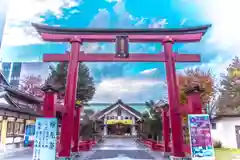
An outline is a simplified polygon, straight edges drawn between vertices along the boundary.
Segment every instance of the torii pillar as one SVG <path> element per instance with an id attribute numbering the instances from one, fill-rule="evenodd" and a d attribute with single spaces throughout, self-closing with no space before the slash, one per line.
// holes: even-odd
<path id="1" fill-rule="evenodd" d="M 46 62 L 69 62 L 66 89 L 64 102 L 64 106 L 66 111 L 63 116 L 61 138 L 61 147 L 60 156 L 65 157 L 70 157 L 71 143 L 74 120 L 74 114 L 76 90 L 76 86 L 78 75 L 78 62 L 166 62 L 169 97 L 170 121 L 172 129 L 172 153 L 174 159 L 184 157 L 183 144 L 182 145 L 183 139 L 180 117 L 178 111 L 179 104 L 178 97 L 178 92 L 175 68 L 175 62 L 200 62 L 200 55 L 196 54 L 181 54 L 173 53 L 172 48 L 173 43 L 178 42 L 198 42 L 210 26 L 210 25 L 192 28 L 176 29 L 73 29 L 54 27 L 37 24 L 32 25 L 37 29 L 43 40 L 55 42 L 71 42 L 71 50 L 69 53 L 60 55 L 58 54 L 45 54 L 43 60 Z M 116 57 L 116 54 L 109 53 L 99 54 L 80 52 L 80 43 L 85 42 L 115 42 L 118 35 L 127 35 L 128 41 L 131 42 L 158 42 L 163 44 L 164 48 L 164 53 L 150 54 L 141 53 L 139 54 L 131 54 L 126 57 Z"/>
<path id="2" fill-rule="evenodd" d="M 168 90 L 169 105 L 170 121 L 172 133 L 172 152 L 176 154 L 172 155 L 175 157 L 184 157 L 185 155 L 184 151 L 183 150 L 183 141 L 182 124 L 181 117 L 179 109 L 180 104 L 178 87 L 176 81 L 177 83 L 176 77 L 175 60 L 174 56 L 172 52 L 174 40 L 170 37 L 166 37 L 166 38 L 163 43 L 165 55 L 166 55 L 166 62 L 165 62 L 167 78 Z"/>
<path id="3" fill-rule="evenodd" d="M 169 114 L 169 105 L 165 104 L 166 105 L 162 106 L 161 110 L 162 118 L 162 122 L 163 128 L 162 132 L 163 136 L 164 140 L 163 138 L 164 148 L 164 156 L 169 156 L 170 154 L 171 149 L 170 148 L 169 146 L 170 142 L 170 129 Z"/>
<path id="4" fill-rule="evenodd" d="M 79 105 L 79 106 L 75 108 L 74 121 L 74 125 L 73 138 L 72 136 L 73 140 L 73 145 L 72 152 L 78 152 L 79 150 L 79 143 L 80 127 L 80 118 L 81 110 L 83 106 L 81 105 Z"/>

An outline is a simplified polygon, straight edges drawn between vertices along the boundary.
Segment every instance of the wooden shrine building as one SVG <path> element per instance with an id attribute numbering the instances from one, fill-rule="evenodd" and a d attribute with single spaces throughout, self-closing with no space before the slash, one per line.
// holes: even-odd
<path id="1" fill-rule="evenodd" d="M 125 104 L 120 100 L 119 99 L 116 103 L 112 104 L 94 115 L 93 119 L 97 121 L 101 121 L 102 123 L 102 132 L 104 136 L 113 135 L 128 135 L 137 136 L 138 127 L 137 122 L 137 121 L 141 120 L 141 113 L 130 106 L 126 104 Z"/>
<path id="2" fill-rule="evenodd" d="M 35 119 L 40 116 L 41 110 L 41 100 L 40 100 L 35 97 L 23 92 L 24 91 L 17 90 L 12 88 L 6 80 L 4 76 L 0 72 L 0 152 L 5 149 L 8 148 L 13 148 L 22 144 L 23 144 L 26 124 L 33 123 L 34 123 Z"/>

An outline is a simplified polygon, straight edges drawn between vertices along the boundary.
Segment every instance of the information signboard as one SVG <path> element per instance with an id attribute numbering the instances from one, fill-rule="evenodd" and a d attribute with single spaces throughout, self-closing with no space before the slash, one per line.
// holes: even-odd
<path id="1" fill-rule="evenodd" d="M 209 115 L 205 114 L 190 114 L 192 115 L 188 115 L 188 122 L 190 138 L 191 155 L 193 160 L 214 160 L 215 158 L 214 150 L 211 135 L 211 125 L 209 117 Z"/>
<path id="2" fill-rule="evenodd" d="M 57 132 L 57 126 L 58 128 L 57 119 L 55 118 L 37 118 L 36 123 L 34 145 L 33 160 L 55 160 L 56 158 L 56 144 L 57 138 L 56 140 Z"/>
<path id="3" fill-rule="evenodd" d="M 107 122 L 105 123 L 110 124 L 118 124 L 118 123 L 130 125 L 131 124 L 133 124 L 133 121 L 131 120 L 107 120 Z"/>

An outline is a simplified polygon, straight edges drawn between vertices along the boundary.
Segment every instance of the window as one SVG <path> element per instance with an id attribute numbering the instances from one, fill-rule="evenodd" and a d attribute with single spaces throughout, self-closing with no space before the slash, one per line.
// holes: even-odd
<path id="1" fill-rule="evenodd" d="M 130 117 L 130 120 L 132 120 L 132 117 Z"/>
<path id="2" fill-rule="evenodd" d="M 25 130 L 25 127 L 24 122 L 22 123 L 20 123 L 19 132 L 19 134 L 24 134 Z"/>
<path id="3" fill-rule="evenodd" d="M 14 135 L 23 135 L 24 133 L 24 123 L 22 122 L 16 122 L 15 125 L 14 131 Z"/>
<path id="4" fill-rule="evenodd" d="M 7 126 L 7 136 L 12 136 L 14 132 L 14 122 L 8 121 Z"/>
<path id="5" fill-rule="evenodd" d="M 125 119 L 128 119 L 128 117 L 125 117 Z"/>
<path id="6" fill-rule="evenodd" d="M 212 129 L 216 129 L 216 123 L 212 123 Z"/>
<path id="7" fill-rule="evenodd" d="M 16 122 L 15 125 L 14 130 L 14 134 L 18 134 L 19 133 L 20 123 Z"/>

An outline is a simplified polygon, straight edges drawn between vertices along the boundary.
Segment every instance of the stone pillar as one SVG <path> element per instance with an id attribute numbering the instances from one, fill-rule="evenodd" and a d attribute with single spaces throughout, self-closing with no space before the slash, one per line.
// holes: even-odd
<path id="1" fill-rule="evenodd" d="M 107 130 L 107 126 L 108 125 L 104 124 L 104 136 L 108 135 Z"/>
<path id="2" fill-rule="evenodd" d="M 135 137 L 136 133 L 136 126 L 135 128 L 136 124 L 135 117 L 133 117 L 132 122 L 133 122 L 132 125 L 131 135 L 134 135 Z"/>
<path id="3" fill-rule="evenodd" d="M 108 135 L 107 124 L 107 120 L 105 116 L 104 118 L 104 136 Z"/>
<path id="4" fill-rule="evenodd" d="M 186 90 L 185 92 L 187 96 L 188 106 L 189 114 L 202 114 L 203 112 L 202 104 L 201 99 L 201 97 L 200 96 L 203 91 L 199 86 L 197 86 L 192 89 Z"/>
<path id="5" fill-rule="evenodd" d="M 58 91 L 50 85 L 47 85 L 42 88 L 42 89 L 44 92 L 45 93 L 44 97 L 43 112 L 44 117 L 52 118 L 56 117 L 56 111 L 55 104 L 57 93 Z"/>

